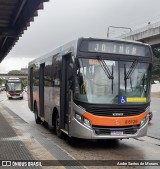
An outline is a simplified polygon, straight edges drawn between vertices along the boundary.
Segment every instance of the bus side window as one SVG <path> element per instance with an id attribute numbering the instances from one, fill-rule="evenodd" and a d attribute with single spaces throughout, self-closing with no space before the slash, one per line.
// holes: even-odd
<path id="1" fill-rule="evenodd" d="M 60 80 L 61 76 L 60 78 L 61 70 L 61 60 L 56 58 L 58 58 L 58 56 L 55 58 L 53 58 L 53 63 L 52 61 L 53 68 L 52 72 L 53 70 L 52 81 L 52 86 L 60 86 Z"/>
<path id="2" fill-rule="evenodd" d="M 39 69 L 38 65 L 36 66 L 34 66 L 33 71 L 33 85 L 35 86 L 39 86 Z"/>

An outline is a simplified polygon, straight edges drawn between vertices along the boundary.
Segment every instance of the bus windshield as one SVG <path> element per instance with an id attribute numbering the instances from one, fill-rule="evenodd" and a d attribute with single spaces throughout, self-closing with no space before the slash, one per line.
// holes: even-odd
<path id="1" fill-rule="evenodd" d="M 97 59 L 87 59 L 81 58 L 78 60 L 76 77 L 75 80 L 74 95 L 74 99 L 78 101 L 87 103 L 115 104 L 135 104 L 149 101 L 149 96 L 147 88 L 149 84 L 148 73 L 149 67 L 149 63 L 144 63 L 136 62 L 120 61 L 106 60 L 102 58 L 100 60 L 97 56 Z M 120 101 L 123 97 L 124 102 Z"/>
<path id="2" fill-rule="evenodd" d="M 9 82 L 11 83 L 7 83 L 7 91 L 21 91 L 22 89 L 22 83 L 20 82 L 15 82 L 17 83 L 13 82 L 15 83 Z"/>

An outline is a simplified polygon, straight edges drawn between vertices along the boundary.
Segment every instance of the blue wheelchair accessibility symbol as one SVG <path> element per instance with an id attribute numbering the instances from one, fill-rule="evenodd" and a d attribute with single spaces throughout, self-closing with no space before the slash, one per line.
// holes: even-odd
<path id="1" fill-rule="evenodd" d="M 126 102 L 126 96 L 120 96 L 120 102 L 121 104 L 125 104 Z"/>

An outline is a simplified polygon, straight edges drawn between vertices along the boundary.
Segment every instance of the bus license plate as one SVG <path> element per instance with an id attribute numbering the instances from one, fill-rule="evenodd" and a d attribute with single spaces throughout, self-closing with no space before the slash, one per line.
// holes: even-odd
<path id="1" fill-rule="evenodd" d="M 111 131 L 111 135 L 114 136 L 122 136 L 123 135 L 123 131 Z"/>

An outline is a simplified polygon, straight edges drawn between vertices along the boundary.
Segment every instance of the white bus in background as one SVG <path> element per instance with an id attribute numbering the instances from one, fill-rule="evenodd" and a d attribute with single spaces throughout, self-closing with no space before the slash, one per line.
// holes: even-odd
<path id="1" fill-rule="evenodd" d="M 16 99 L 18 98 L 23 99 L 23 87 L 22 80 L 18 78 L 9 78 L 6 82 L 6 92 L 8 99 L 12 99 L 10 98 Z"/>

